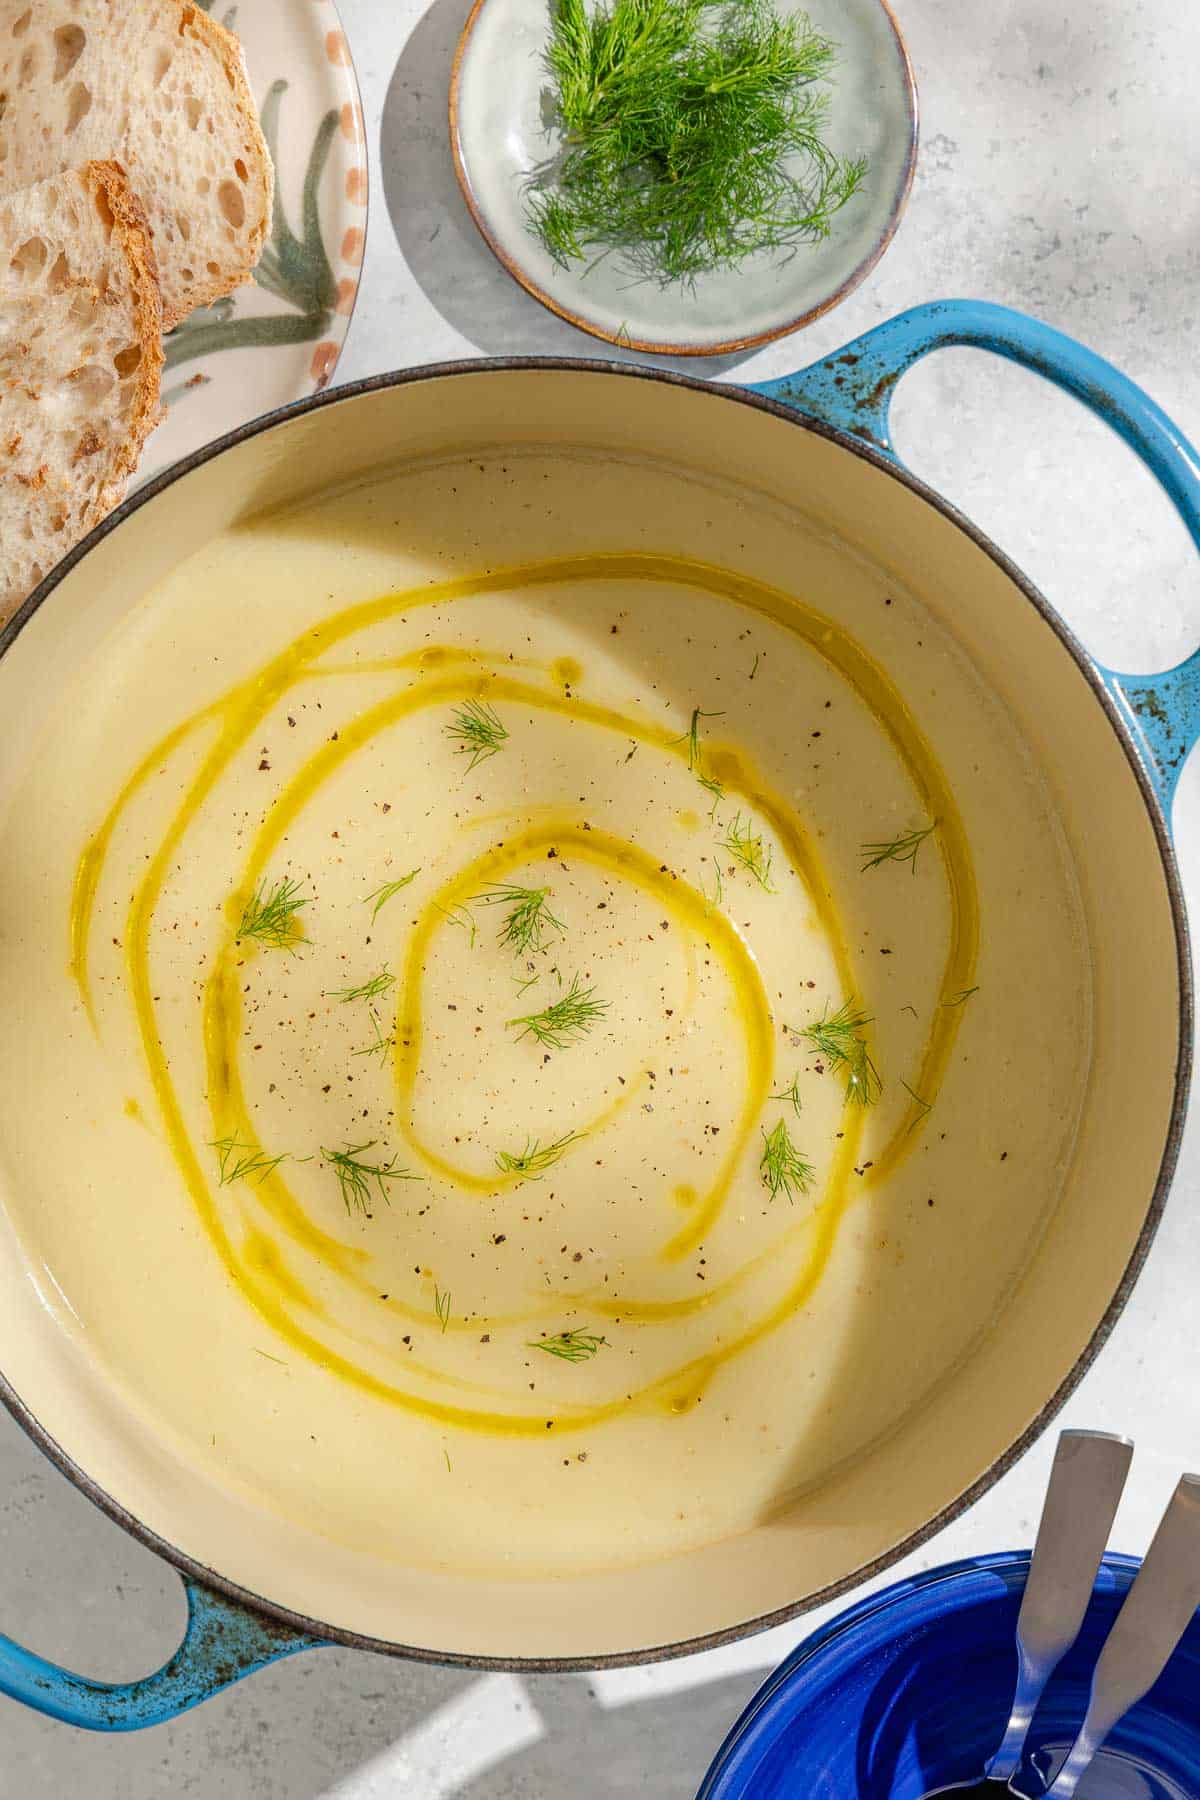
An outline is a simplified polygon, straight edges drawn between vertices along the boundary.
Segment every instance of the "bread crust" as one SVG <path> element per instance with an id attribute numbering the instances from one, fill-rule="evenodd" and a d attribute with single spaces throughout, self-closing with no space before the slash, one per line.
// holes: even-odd
<path id="1" fill-rule="evenodd" d="M 138 464 L 143 444 L 160 417 L 159 396 L 163 361 L 161 298 L 150 225 L 143 207 L 119 162 L 110 159 L 91 162 L 82 170 L 89 183 L 102 192 L 114 219 L 114 235 L 125 256 L 132 294 L 135 331 L 141 352 L 134 407 L 125 441 L 117 455 L 112 477 L 87 513 L 88 529 L 117 504 Z"/>
<path id="2" fill-rule="evenodd" d="M 242 272 L 231 281 L 227 275 L 193 284 L 192 307 L 211 304 L 251 280 L 271 226 L 274 191 L 274 168 L 250 87 L 243 50 L 239 38 L 189 0 L 181 0 L 179 31 L 205 45 L 219 61 L 227 79 L 238 116 L 253 145 L 263 180 L 263 206 L 261 216 L 250 225 L 246 245 L 248 260 Z M 188 309 L 168 309 L 163 314 L 163 331 L 169 331 L 185 317 Z"/>
<path id="3" fill-rule="evenodd" d="M 120 161 L 146 207 L 158 254 L 164 330 L 172 329 L 195 308 L 210 305 L 251 279 L 273 222 L 274 172 L 238 38 L 191 0 L 72 0 L 52 9 L 45 0 L 0 0 L 0 196 L 9 195 L 94 159 Z M 235 173 L 241 210 L 233 214 L 217 199 Z M 201 106 L 208 112 L 207 127 L 197 136 Z"/>
<path id="4" fill-rule="evenodd" d="M 41 278 L 55 243 L 63 247 L 49 278 L 56 283 L 48 293 L 35 285 L 0 288 L 0 309 L 13 311 L 15 320 L 4 346 L 6 374 L 0 407 L 11 393 L 14 403 L 0 414 L 5 440 L 0 447 L 0 484 L 7 527 L 0 571 L 0 622 L 11 616 L 36 581 L 121 500 L 159 413 L 158 401 L 163 358 L 160 295 L 152 239 L 145 211 L 119 162 L 97 158 L 27 191 L 54 190 L 17 214 L 17 229 L 34 228 L 23 248 L 43 242 L 37 230 L 40 207 L 51 244 L 36 278 Z M 119 409 L 91 422 L 85 415 L 74 435 L 31 455 L 22 431 L 36 428 L 37 409 L 87 376 L 93 351 L 85 347 L 99 333 L 138 358 L 135 365 L 114 370 L 127 385 Z M 31 308 L 36 319 L 50 303 L 84 308 L 77 326 L 47 340 L 34 359 L 22 333 L 20 308 Z M 71 238 L 60 228 L 65 200 L 84 203 L 98 218 L 66 267 Z M 119 306 L 119 319 L 104 316 Z"/>

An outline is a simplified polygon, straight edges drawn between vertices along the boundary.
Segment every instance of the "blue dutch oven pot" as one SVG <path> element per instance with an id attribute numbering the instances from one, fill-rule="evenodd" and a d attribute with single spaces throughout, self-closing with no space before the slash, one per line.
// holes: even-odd
<path id="1" fill-rule="evenodd" d="M 1089 922 L 1106 1017 L 1138 1046 L 1134 1059 L 1099 1041 L 1094 1061 L 1095 1141 L 1077 1154 L 1109 1175 L 1061 1204 L 1026 1277 L 963 1375 L 941 1385 L 915 1421 L 864 1457 L 828 1498 L 837 1529 L 776 1522 L 682 1558 L 533 1587 L 461 1581 L 418 1614 L 406 1607 L 405 1572 L 390 1568 L 343 1596 L 315 1532 L 304 1555 L 287 1554 L 273 1525 L 241 1530 L 222 1499 L 174 1482 L 169 1496 L 136 1452 L 110 1447 L 100 1426 L 62 1401 L 46 1358 L 28 1357 L 0 1293 L 0 1396 L 38 1445 L 97 1505 L 180 1569 L 189 1599 L 185 1639 L 165 1667 L 139 1682 L 107 1685 L 69 1672 L 0 1636 L 0 1693 L 80 1727 L 124 1731 L 170 1718 L 273 1660 L 331 1642 L 465 1666 L 559 1671 L 681 1656 L 789 1619 L 879 1573 L 972 1503 L 1041 1433 L 1105 1341 L 1147 1254 L 1175 1163 L 1190 1068 L 1193 1007 L 1186 927 L 1168 820 L 1181 768 L 1200 728 L 1200 652 L 1158 677 L 1129 676 L 1094 664 L 1058 617 L 998 549 L 898 463 L 889 434 L 889 404 L 899 378 L 929 351 L 954 344 L 981 348 L 1034 370 L 1082 401 L 1126 440 L 1162 484 L 1200 547 L 1200 470 L 1194 450 L 1154 402 L 1105 362 L 1058 332 L 998 306 L 951 300 L 907 311 L 798 374 L 742 390 L 607 363 L 536 361 L 443 365 L 331 390 L 238 431 L 148 484 L 63 561 L 0 637 L 0 699 L 58 681 L 124 583 L 130 604 L 177 560 L 232 520 L 247 492 L 263 505 L 378 467 L 412 445 L 568 441 L 631 449 L 778 487 L 887 566 L 911 569 L 922 592 L 937 589 L 971 655 L 1027 725 L 1055 792 L 1066 795 L 1083 882 L 1102 897 Z M 1001 1617 L 1022 1564 L 985 1565 Z"/>

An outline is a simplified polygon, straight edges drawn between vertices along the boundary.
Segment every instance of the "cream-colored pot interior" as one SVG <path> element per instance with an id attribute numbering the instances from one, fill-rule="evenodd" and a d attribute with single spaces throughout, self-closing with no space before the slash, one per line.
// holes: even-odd
<path id="1" fill-rule="evenodd" d="M 494 1659 L 631 1657 L 745 1628 L 883 1564 L 997 1467 L 1093 1349 L 1153 1213 L 1173 1130 L 1181 1026 L 1180 953 L 1163 857 L 1139 782 L 1093 688 L 1035 604 L 966 530 L 863 454 L 716 390 L 564 367 L 453 372 L 339 399 L 236 444 L 137 505 L 62 578 L 0 663 L 0 1371 L 26 1413 L 115 1508 L 223 1580 L 326 1627 L 436 1654 Z M 288 877 L 306 897 L 296 940 L 273 947 L 238 937 L 247 897 Z M 562 1046 L 519 1030 L 578 979 L 602 1010 Z M 501 889 L 537 876 L 555 918 L 514 956 Z M 852 999 L 869 1019 L 841 1065 L 810 1031 Z M 346 1194 L 325 1150 L 359 1143 L 386 1175 Z M 285 1157 L 265 1174 L 221 1182 L 220 1141 Z M 473 705 L 504 730 L 473 759 L 456 733 Z M 798 1163 L 759 1165 L 778 1126 Z M 856 1067 L 881 1089 L 856 1106 L 846 1075 Z M 870 854 L 922 832 L 912 860 Z M 535 1145 L 555 1147 L 544 1167 L 512 1166 Z M 540 1353 L 568 1330 L 580 1357 Z M 348 1001 L 380 967 L 393 981 Z"/>

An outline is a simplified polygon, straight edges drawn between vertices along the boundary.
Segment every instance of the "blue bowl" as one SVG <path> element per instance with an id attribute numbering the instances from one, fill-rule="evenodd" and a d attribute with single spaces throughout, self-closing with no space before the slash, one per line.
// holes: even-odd
<path id="1" fill-rule="evenodd" d="M 1016 1674 L 1014 1632 L 1030 1554 L 1013 1552 L 943 1566 L 874 1594 L 844 1612 L 796 1649 L 756 1694 L 726 1739 L 699 1792 L 700 1800 L 919 1800 L 934 1787 L 978 1776 L 998 1744 L 1009 1711 Z M 1200 1613 L 1161 1678 L 1113 1732 L 1080 1788 L 1080 1800 L 1200 1800 Z M 1092 1667 L 1138 1566 L 1136 1558 L 1105 1557 L 1079 1640 L 1056 1670 L 1028 1737 L 1034 1756 L 1017 1782 L 1035 1794 L 1067 1749 L 1083 1716 Z"/>

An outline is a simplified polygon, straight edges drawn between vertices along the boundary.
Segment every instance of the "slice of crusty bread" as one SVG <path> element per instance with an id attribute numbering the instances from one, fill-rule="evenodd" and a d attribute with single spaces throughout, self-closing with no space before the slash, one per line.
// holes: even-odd
<path id="1" fill-rule="evenodd" d="M 0 199 L 0 620 L 7 619 L 39 579 L 120 499 L 155 419 L 162 361 L 161 311 L 151 238 L 144 212 L 118 163 L 95 162 Z"/>
<path id="2" fill-rule="evenodd" d="M 94 158 L 113 158 L 122 164 L 151 221 L 161 287 L 164 329 L 170 329 L 196 306 L 210 303 L 249 278 L 270 228 L 273 174 L 237 39 L 188 0 L 0 0 L 0 193 L 16 190 Z"/>

